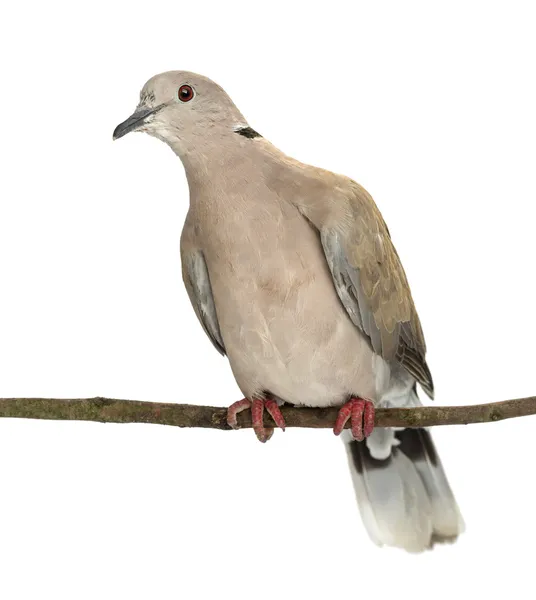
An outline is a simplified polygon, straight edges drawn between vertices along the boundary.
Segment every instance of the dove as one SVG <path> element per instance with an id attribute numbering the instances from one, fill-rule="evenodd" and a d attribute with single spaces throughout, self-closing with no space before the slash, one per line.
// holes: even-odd
<path id="1" fill-rule="evenodd" d="M 243 397 L 228 408 L 228 425 L 237 428 L 237 413 L 250 409 L 255 436 L 265 443 L 274 431 L 262 422 L 266 410 L 280 429 L 286 428 L 280 407 L 284 403 L 306 407 L 340 407 L 333 432 L 343 437 L 358 504 L 366 530 L 375 543 L 419 553 L 439 542 L 454 541 L 464 529 L 463 520 L 428 430 L 374 428 L 375 407 L 419 407 L 418 386 L 432 399 L 435 387 L 426 360 L 426 343 L 406 276 L 381 213 L 367 191 L 350 178 L 299 162 L 283 153 L 251 127 L 225 91 L 209 78 L 186 71 L 171 71 L 154 76 L 143 86 L 135 112 L 114 130 L 114 140 L 134 131 L 144 132 L 165 142 L 182 161 L 190 191 L 190 205 L 181 236 L 182 277 L 196 316 L 215 349 L 226 356 Z"/>

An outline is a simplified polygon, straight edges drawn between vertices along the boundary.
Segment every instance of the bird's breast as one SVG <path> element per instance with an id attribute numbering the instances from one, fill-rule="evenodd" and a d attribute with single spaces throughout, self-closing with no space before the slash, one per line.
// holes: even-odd
<path id="1" fill-rule="evenodd" d="M 338 403 L 351 388 L 363 360 L 371 360 L 366 343 L 348 317 L 337 295 L 323 252 L 318 234 L 293 206 L 275 202 L 221 215 L 219 225 L 212 236 L 203 236 L 206 243 L 204 248 L 220 329 L 235 377 L 245 394 L 266 390 L 296 404 L 322 405 Z"/>

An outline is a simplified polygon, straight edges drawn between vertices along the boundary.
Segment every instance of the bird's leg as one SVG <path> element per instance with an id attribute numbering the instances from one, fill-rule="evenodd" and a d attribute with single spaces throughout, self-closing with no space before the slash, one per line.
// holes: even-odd
<path id="1" fill-rule="evenodd" d="M 362 441 L 372 433 L 374 426 L 375 411 L 374 404 L 369 400 L 358 398 L 351 398 L 348 402 L 343 405 L 339 411 L 334 427 L 334 431 L 335 435 L 339 435 L 343 430 L 349 418 L 351 421 L 351 431 L 354 438 L 358 441 Z"/>
<path id="2" fill-rule="evenodd" d="M 251 401 L 247 399 L 243 399 L 234 403 L 228 408 L 227 419 L 227 423 L 234 429 L 238 429 L 237 418 L 238 413 L 250 408 L 252 415 L 252 422 L 253 428 L 258 439 L 263 443 L 269 440 L 273 433 L 273 428 L 265 428 L 263 421 L 264 408 L 269 413 L 278 427 L 285 431 L 285 421 L 276 400 L 270 399 L 265 400 L 259 399 L 255 399 Z"/>

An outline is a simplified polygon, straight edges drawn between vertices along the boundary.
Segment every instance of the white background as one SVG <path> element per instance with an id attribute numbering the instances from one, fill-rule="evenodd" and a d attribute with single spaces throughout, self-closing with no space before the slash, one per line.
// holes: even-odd
<path id="1" fill-rule="evenodd" d="M 178 240 L 189 199 L 181 163 L 163 143 L 138 133 L 112 144 L 112 130 L 136 107 L 140 87 L 153 73 L 186 68 L 212 77 L 228 91 L 254 128 L 294 157 L 354 177 L 371 192 L 382 210 L 409 276 L 426 335 L 439 404 L 478 403 L 535 394 L 534 254 L 536 107 L 534 14 L 530 2 L 324 2 L 320 3 L 158 2 L 49 2 L 5 5 L 0 20 L 0 153 L 0 396 L 83 397 L 101 395 L 134 399 L 226 405 L 241 397 L 225 360 L 215 352 L 198 325 L 181 282 Z M 0 420 L 0 599 L 16 599 L 329 598 L 335 596 L 395 598 L 532 596 L 536 526 L 534 417 L 494 424 L 437 429 L 433 432 L 468 527 L 458 544 L 416 556 L 373 546 L 360 523 L 342 446 L 329 431 L 289 430 L 261 446 L 250 431 L 232 433 L 142 425 Z"/>

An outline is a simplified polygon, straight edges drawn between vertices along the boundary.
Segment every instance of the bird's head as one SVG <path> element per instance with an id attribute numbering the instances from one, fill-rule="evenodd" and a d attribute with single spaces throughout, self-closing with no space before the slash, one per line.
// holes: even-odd
<path id="1" fill-rule="evenodd" d="M 142 88 L 139 103 L 134 113 L 117 127 L 112 138 L 117 139 L 132 131 L 141 131 L 165 141 L 179 154 L 186 152 L 202 138 L 206 143 L 207 137 L 227 135 L 248 128 L 244 118 L 224 90 L 208 78 L 187 71 L 170 71 L 152 77 Z"/>

